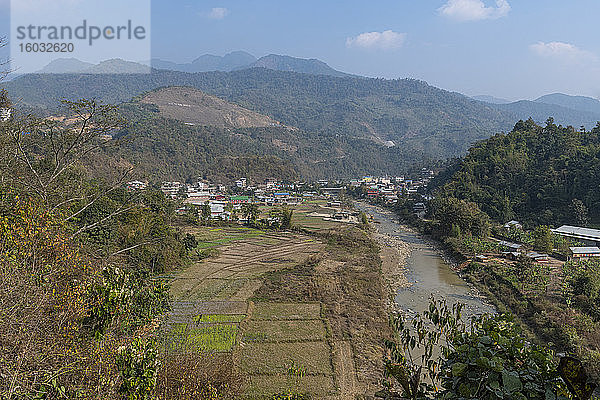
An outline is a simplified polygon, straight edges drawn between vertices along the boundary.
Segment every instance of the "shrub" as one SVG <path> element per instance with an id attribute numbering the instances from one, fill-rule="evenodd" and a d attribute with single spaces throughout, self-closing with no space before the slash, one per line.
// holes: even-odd
<path id="1" fill-rule="evenodd" d="M 119 348 L 116 360 L 116 364 L 120 374 L 121 382 L 119 392 L 125 396 L 128 400 L 141 400 L 150 398 L 156 385 L 157 375 L 157 370 L 159 366 L 156 344 L 153 340 L 140 338 L 135 338 L 129 345 Z"/>
<path id="2" fill-rule="evenodd" d="M 486 400 L 491 399 L 567 399 L 572 398 L 557 372 L 552 351 L 530 343 L 525 340 L 519 327 L 509 315 L 482 316 L 474 321 L 470 330 L 456 333 L 451 340 L 451 345 L 444 350 L 443 372 L 441 381 L 443 389 L 437 397 L 444 399 L 462 399 L 466 398 Z"/>

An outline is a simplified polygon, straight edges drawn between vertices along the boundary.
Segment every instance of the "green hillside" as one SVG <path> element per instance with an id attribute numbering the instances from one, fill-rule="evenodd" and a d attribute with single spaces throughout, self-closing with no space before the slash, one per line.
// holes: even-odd
<path id="1" fill-rule="evenodd" d="M 440 186 L 438 194 L 472 201 L 495 220 L 505 222 L 512 218 L 522 219 L 527 222 L 552 225 L 600 223 L 600 211 L 597 206 L 600 202 L 600 124 L 590 132 L 580 132 L 568 127 L 557 126 L 551 120 L 543 127 L 530 120 L 525 122 L 520 121 L 508 135 L 499 134 L 472 147 L 466 157 L 448 174 L 443 174 L 436 183 Z"/>
<path id="2" fill-rule="evenodd" d="M 360 144 L 361 148 L 352 148 L 353 152 L 361 153 L 372 146 L 364 142 L 376 143 L 378 153 L 405 154 L 410 160 L 393 159 L 387 167 L 393 169 L 398 162 L 407 164 L 425 157 L 440 159 L 464 154 L 471 144 L 499 132 L 509 130 L 516 120 L 531 117 L 541 122 L 551 115 L 561 123 L 577 126 L 594 124 L 600 117 L 593 114 L 552 105 L 530 102 L 496 105 L 480 102 L 459 94 L 438 89 L 423 82 L 409 79 L 392 80 L 314 75 L 255 68 L 231 72 L 188 73 L 171 71 L 156 71 L 147 75 L 43 75 L 27 75 L 5 84 L 11 95 L 21 100 L 25 106 L 43 107 L 52 111 L 60 99 L 94 98 L 111 103 L 125 102 L 142 93 L 165 86 L 191 86 L 304 131 L 308 135 L 317 135 L 331 141 Z M 390 152 L 383 147 L 392 145 L 399 149 Z M 371 172 L 376 172 L 376 162 Z"/>
<path id="3" fill-rule="evenodd" d="M 194 179 L 200 176 L 217 181 L 228 182 L 243 176 L 259 181 L 269 177 L 284 179 L 314 179 L 332 177 L 349 177 L 373 172 L 378 174 L 399 173 L 409 168 L 409 157 L 398 147 L 387 148 L 367 139 L 335 137 L 283 127 L 229 127 L 190 125 L 164 116 L 156 105 L 135 102 L 123 104 L 120 108 L 122 115 L 130 123 L 115 135 L 116 150 L 111 146 L 107 153 L 117 156 L 120 160 L 135 167 L 136 175 L 153 181 L 168 179 Z M 96 162 L 95 168 L 112 168 L 102 159 Z"/>

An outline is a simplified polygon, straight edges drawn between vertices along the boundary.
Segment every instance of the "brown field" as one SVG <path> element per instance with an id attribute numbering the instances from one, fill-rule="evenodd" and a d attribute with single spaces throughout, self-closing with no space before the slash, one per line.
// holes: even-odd
<path id="1" fill-rule="evenodd" d="M 257 321 L 252 319 L 245 326 L 242 342 L 247 343 L 254 341 L 273 342 L 283 342 L 296 341 L 300 342 L 309 341 L 317 341 L 325 339 L 326 331 L 321 320 L 312 320 L 304 321 L 300 320 L 288 321 Z M 256 340 L 260 337 L 263 340 Z"/>
<path id="2" fill-rule="evenodd" d="M 382 342 L 387 330 L 387 318 L 382 311 L 386 296 L 382 291 L 378 251 L 364 234 L 354 227 L 308 215 L 332 211 L 323 208 L 321 203 L 304 203 L 294 209 L 293 224 L 314 234 L 264 231 L 240 227 L 211 228 L 195 227 L 188 229 L 200 242 L 199 249 L 215 249 L 214 256 L 192 265 L 175 277 L 171 288 L 174 304 L 167 326 L 171 328 L 170 347 L 186 352 L 231 352 L 236 366 L 245 378 L 244 398 L 261 398 L 279 393 L 305 393 L 317 398 L 340 399 L 354 399 L 357 395 L 374 392 L 381 373 Z"/>
<path id="3" fill-rule="evenodd" d="M 253 319 L 258 320 L 302 320 L 321 319 L 321 307 L 319 303 L 275 303 L 259 302 L 254 304 Z"/>
<path id="4" fill-rule="evenodd" d="M 304 368 L 307 375 L 332 375 L 333 373 L 330 357 L 330 350 L 327 344 L 323 341 L 318 341 L 314 342 L 272 343 L 245 343 L 243 349 L 240 362 L 242 371 L 252 375 L 280 375 L 287 376 L 289 367 L 293 365 L 299 368 Z"/>
<path id="5" fill-rule="evenodd" d="M 323 398 L 329 396 L 335 396 L 336 392 L 331 390 L 334 386 L 334 382 L 332 376 L 319 376 L 309 375 L 299 378 L 284 376 L 255 375 L 250 377 L 247 386 L 247 392 L 252 394 L 249 398 L 266 398 L 274 393 L 303 393 L 308 392 L 317 398 Z"/>

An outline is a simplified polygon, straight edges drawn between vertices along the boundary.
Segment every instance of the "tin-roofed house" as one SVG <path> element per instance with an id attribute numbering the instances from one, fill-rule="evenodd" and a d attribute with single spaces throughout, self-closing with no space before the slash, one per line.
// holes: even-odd
<path id="1" fill-rule="evenodd" d="M 600 257 L 600 248 L 595 246 L 590 247 L 569 247 L 569 259 L 576 260 L 587 260 L 591 258 L 595 258 Z"/>
<path id="2" fill-rule="evenodd" d="M 559 228 L 552 230 L 552 232 L 558 235 L 562 236 L 576 239 L 590 246 L 596 246 L 600 245 L 600 230 L 588 228 L 572 226 L 564 225 Z"/>

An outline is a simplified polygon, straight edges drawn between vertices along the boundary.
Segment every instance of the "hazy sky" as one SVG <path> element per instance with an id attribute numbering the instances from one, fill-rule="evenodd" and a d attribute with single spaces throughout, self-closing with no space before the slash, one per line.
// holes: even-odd
<path id="1" fill-rule="evenodd" d="M 411 77 L 424 80 L 435 86 L 471 95 L 484 94 L 511 99 L 530 98 L 553 92 L 600 97 L 600 44 L 596 18 L 600 13 L 600 0 L 373 0 L 369 1 L 287 0 L 227 0 L 223 1 L 153 0 L 152 5 L 152 47 L 153 57 L 180 62 L 190 61 L 205 53 L 221 55 L 234 50 L 245 50 L 259 57 L 271 53 L 321 59 L 340 71 L 376 77 L 395 78 Z M 0 0 L 0 36 L 9 34 L 9 0 Z M 88 0 L 49 0 L 66 7 L 70 4 Z"/>

